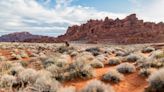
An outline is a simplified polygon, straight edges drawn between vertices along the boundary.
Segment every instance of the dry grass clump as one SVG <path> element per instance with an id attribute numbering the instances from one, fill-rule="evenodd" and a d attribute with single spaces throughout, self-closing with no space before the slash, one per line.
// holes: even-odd
<path id="1" fill-rule="evenodd" d="M 164 51 L 162 50 L 155 50 L 157 51 L 153 51 L 150 56 L 152 58 L 158 59 L 163 58 L 164 58 Z"/>
<path id="2" fill-rule="evenodd" d="M 148 79 L 149 85 L 149 86 L 146 90 L 146 92 L 164 92 L 164 76 L 163 78 L 164 74 L 164 69 L 163 68 L 159 70 L 150 75 Z"/>
<path id="3" fill-rule="evenodd" d="M 68 87 L 61 87 L 61 88 L 56 91 L 58 92 L 76 92 L 76 88 L 72 86 Z"/>
<path id="4" fill-rule="evenodd" d="M 104 64 L 98 60 L 97 59 L 93 59 L 95 60 L 92 60 L 90 65 L 94 68 L 103 68 L 104 66 Z"/>
<path id="5" fill-rule="evenodd" d="M 124 75 L 115 70 L 110 70 L 109 72 L 104 75 L 103 74 L 102 80 L 104 81 L 108 81 L 112 82 L 117 83 L 123 80 L 124 79 Z"/>
<path id="6" fill-rule="evenodd" d="M 12 56 L 11 54 L 12 59 L 17 60 L 21 60 L 22 59 L 21 55 L 13 53 Z"/>
<path id="7" fill-rule="evenodd" d="M 34 83 L 36 81 L 37 71 L 33 69 L 29 68 L 27 69 L 22 70 L 24 71 L 19 72 L 18 77 L 19 80 L 24 83 Z"/>
<path id="8" fill-rule="evenodd" d="M 0 75 L 5 74 L 7 74 L 12 66 L 12 65 L 11 61 L 4 61 L 6 62 L 2 62 L 0 65 Z"/>
<path id="9" fill-rule="evenodd" d="M 56 92 L 61 86 L 61 84 L 57 81 L 56 80 L 49 77 L 41 76 L 43 77 L 39 77 L 37 78 L 35 83 L 34 84 L 32 89 L 31 87 L 31 90 L 35 90 L 37 92 Z"/>
<path id="10" fill-rule="evenodd" d="M 140 56 L 136 54 L 131 54 L 127 56 L 126 59 L 127 62 L 135 62 L 140 59 L 141 56 Z"/>
<path id="11" fill-rule="evenodd" d="M 147 77 L 152 74 L 152 73 L 156 71 L 156 69 L 152 68 L 142 68 L 141 70 L 140 68 L 139 75 L 143 77 Z"/>
<path id="12" fill-rule="evenodd" d="M 4 88 L 8 87 L 9 88 L 10 87 L 11 88 L 13 84 L 17 82 L 16 79 L 17 78 L 11 75 L 6 74 L 4 75 L 0 78 L 0 87 Z"/>
<path id="13" fill-rule="evenodd" d="M 136 71 L 136 69 L 134 65 L 129 63 L 123 63 L 119 65 L 116 67 L 116 68 L 118 72 L 123 73 L 132 73 Z"/>
<path id="14" fill-rule="evenodd" d="M 143 48 L 141 52 L 144 53 L 149 53 L 156 50 L 154 49 L 156 48 L 150 47 L 146 47 L 144 48 Z"/>
<path id="15" fill-rule="evenodd" d="M 20 65 L 16 66 L 12 66 L 10 69 L 10 74 L 15 76 L 16 75 L 17 75 L 22 71 L 24 70 L 24 67 Z"/>
<path id="16" fill-rule="evenodd" d="M 98 80 L 91 80 L 93 81 L 88 82 L 88 84 L 83 88 L 81 92 L 114 92 L 113 88 L 109 85 L 107 85 L 102 82 Z"/>
<path id="17" fill-rule="evenodd" d="M 8 59 L 4 56 L 0 56 L 0 62 L 5 61 Z"/>
<path id="18" fill-rule="evenodd" d="M 92 53 L 93 57 L 94 56 L 100 55 L 101 50 L 99 49 L 101 48 L 95 47 L 93 48 L 87 48 L 86 51 Z"/>
<path id="19" fill-rule="evenodd" d="M 109 65 L 117 65 L 121 63 L 121 62 L 120 58 L 116 57 L 112 58 L 110 58 L 108 62 Z"/>

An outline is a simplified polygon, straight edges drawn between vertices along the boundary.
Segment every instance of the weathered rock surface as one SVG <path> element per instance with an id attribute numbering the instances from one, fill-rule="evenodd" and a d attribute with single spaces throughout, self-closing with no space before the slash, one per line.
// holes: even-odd
<path id="1" fill-rule="evenodd" d="M 38 35 L 34 35 L 28 32 L 16 32 L 14 33 L 9 34 L 5 35 L 2 35 L 0 38 L 0 42 L 54 42 L 54 39 L 56 38 L 51 37 Z"/>
<path id="2" fill-rule="evenodd" d="M 164 42 L 164 23 L 160 22 L 161 23 L 145 22 L 143 20 L 139 20 L 136 16 L 136 14 L 132 14 L 121 20 L 117 18 L 117 19 L 114 20 L 107 17 L 103 20 L 90 20 L 86 23 L 81 25 L 80 26 L 76 25 L 73 26 L 68 28 L 67 32 L 63 35 L 59 36 L 56 40 L 57 42 L 70 41 L 86 42 L 95 43 L 113 43 L 124 44 L 143 43 L 151 43 Z"/>

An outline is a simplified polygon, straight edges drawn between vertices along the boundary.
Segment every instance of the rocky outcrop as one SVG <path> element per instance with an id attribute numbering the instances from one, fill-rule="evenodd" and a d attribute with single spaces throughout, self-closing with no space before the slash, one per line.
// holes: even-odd
<path id="1" fill-rule="evenodd" d="M 63 35 L 59 36 L 56 40 L 57 42 L 70 41 L 80 42 L 99 43 L 113 43 L 124 44 L 143 43 L 149 43 L 164 42 L 164 23 L 161 22 L 156 24 L 157 23 L 149 22 L 144 22 L 143 20 L 139 20 L 136 16 L 136 14 L 132 14 L 121 20 L 118 18 L 114 20 L 107 17 L 103 20 L 91 20 L 87 21 L 87 23 L 80 25 L 81 26 L 75 25 L 73 26 L 68 28 L 67 32 Z"/>
<path id="2" fill-rule="evenodd" d="M 2 35 L 0 38 L 0 42 L 54 42 L 54 39 L 56 38 L 52 37 L 38 35 L 34 35 L 28 32 L 16 32 L 14 33 L 9 34 L 5 35 Z"/>

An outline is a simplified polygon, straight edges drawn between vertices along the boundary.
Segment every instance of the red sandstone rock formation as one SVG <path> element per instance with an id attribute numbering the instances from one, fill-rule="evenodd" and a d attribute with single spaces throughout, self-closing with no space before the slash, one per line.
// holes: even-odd
<path id="1" fill-rule="evenodd" d="M 76 25 L 73 26 L 68 28 L 67 32 L 63 35 L 59 36 L 56 40 L 57 42 L 70 41 L 90 42 L 102 43 L 106 42 L 107 43 L 119 43 L 123 44 L 140 43 L 149 43 L 164 42 L 164 23 L 161 22 L 157 24 L 152 22 L 144 22 L 143 20 L 139 20 L 136 16 L 136 14 L 132 14 L 121 20 L 117 18 L 117 19 L 114 20 L 107 17 L 103 20 L 90 20 L 86 23 L 81 25 L 80 26 Z"/>

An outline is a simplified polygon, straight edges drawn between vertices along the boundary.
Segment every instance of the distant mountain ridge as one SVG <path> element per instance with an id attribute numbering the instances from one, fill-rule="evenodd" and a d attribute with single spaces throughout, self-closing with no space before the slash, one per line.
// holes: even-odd
<path id="1" fill-rule="evenodd" d="M 44 36 L 38 35 L 34 35 L 28 32 L 14 32 L 16 33 L 12 33 L 5 35 L 0 36 L 0 42 L 52 42 L 52 40 L 56 39 L 53 37 Z"/>
<path id="2" fill-rule="evenodd" d="M 59 36 L 56 40 L 56 41 L 61 42 L 65 41 L 69 41 L 93 43 L 111 43 L 124 44 L 143 43 L 155 43 L 164 42 L 164 23 L 162 22 L 158 23 L 148 22 L 144 22 L 143 20 L 139 20 L 136 16 L 136 14 L 132 14 L 123 19 L 120 19 L 118 18 L 114 20 L 107 17 L 103 20 L 89 20 L 88 22 L 81 25 L 75 25 L 71 27 L 68 28 L 67 32 L 63 35 Z"/>
<path id="3" fill-rule="evenodd" d="M 28 32 L 18 32 L 5 35 L 1 36 L 0 38 L 0 42 L 45 42 L 49 43 L 56 42 L 63 42 L 68 41 L 88 43 L 108 43 L 123 44 L 127 44 L 146 43 L 163 43 L 164 41 L 164 23 L 162 22 L 158 23 L 148 22 L 144 22 L 144 21 L 137 18 L 136 15 L 137 14 L 132 14 L 123 19 L 120 19 L 118 18 L 114 20 L 107 17 L 103 20 L 90 20 L 83 24 L 79 25 L 74 25 L 68 28 L 65 34 L 63 35 L 61 35 L 55 38 L 55 37 L 44 36 L 38 35 L 34 35 Z"/>

